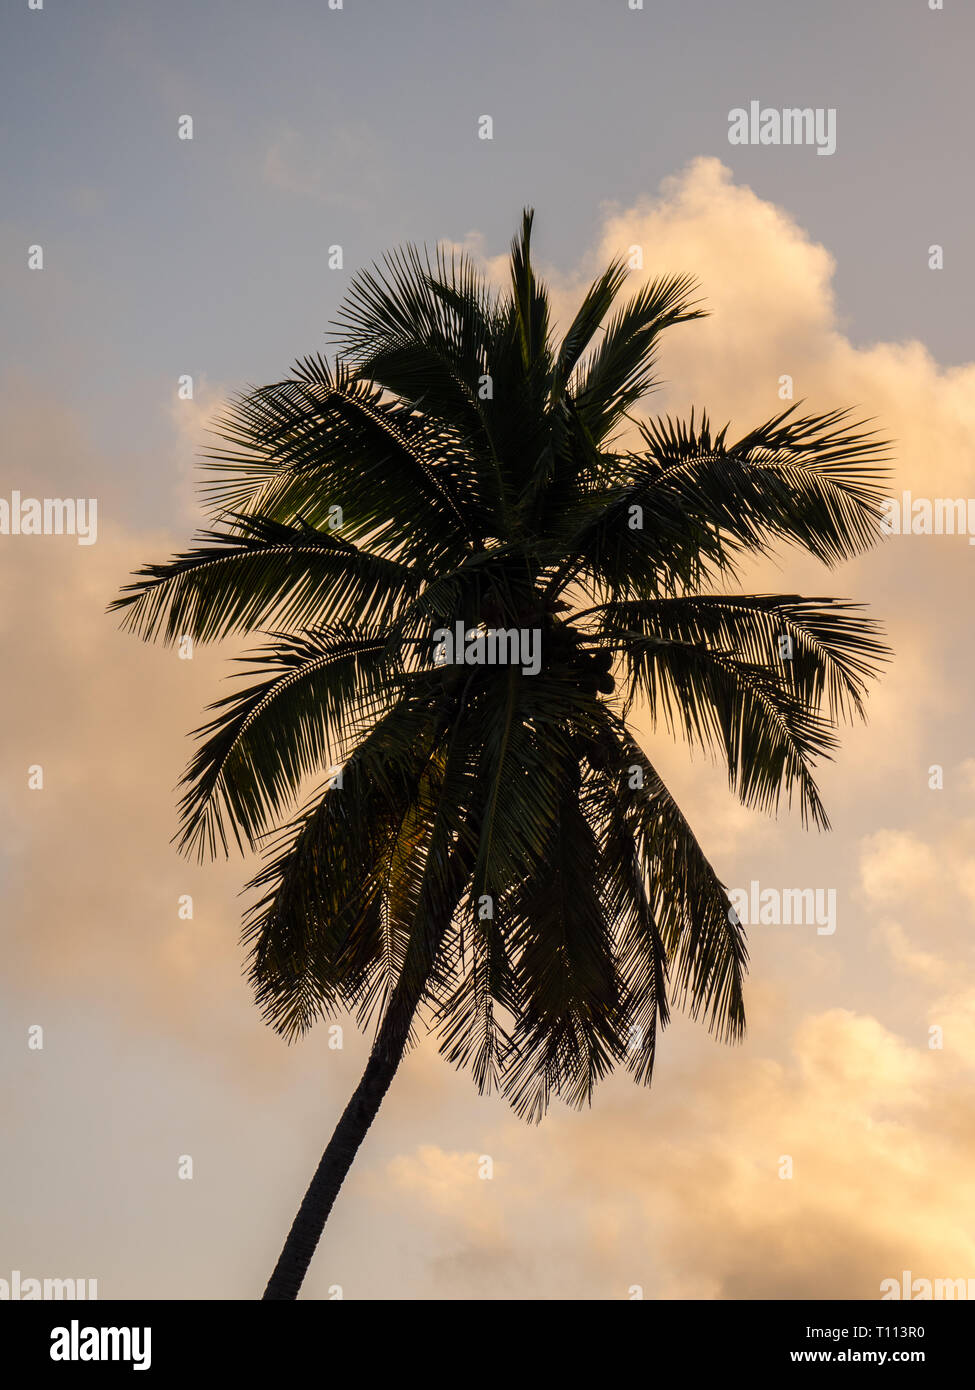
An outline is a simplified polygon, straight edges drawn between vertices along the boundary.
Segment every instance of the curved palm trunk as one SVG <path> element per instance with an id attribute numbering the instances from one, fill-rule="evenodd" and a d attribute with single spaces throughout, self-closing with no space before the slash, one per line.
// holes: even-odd
<path id="1" fill-rule="evenodd" d="M 372 1123 L 401 1061 L 416 1008 L 427 982 L 428 970 L 421 980 L 399 977 L 362 1077 L 342 1115 L 314 1173 L 264 1293 L 264 1298 L 296 1298 L 339 1190 Z"/>
<path id="2" fill-rule="evenodd" d="M 414 1016 L 425 989 L 453 913 L 449 910 L 428 919 L 427 930 L 413 936 L 362 1077 L 325 1150 L 297 1214 L 263 1296 L 263 1300 L 292 1300 L 296 1299 L 334 1201 L 390 1085 L 404 1053 Z M 458 847 L 447 856 L 447 901 L 455 902 L 469 865 L 469 848 Z"/>
<path id="3" fill-rule="evenodd" d="M 407 981 L 401 976 L 394 991 L 361 1080 L 346 1107 L 325 1150 L 299 1209 L 263 1296 L 263 1300 L 295 1300 L 297 1296 L 334 1201 L 392 1081 L 405 1049 L 413 1017 L 427 979 Z"/>

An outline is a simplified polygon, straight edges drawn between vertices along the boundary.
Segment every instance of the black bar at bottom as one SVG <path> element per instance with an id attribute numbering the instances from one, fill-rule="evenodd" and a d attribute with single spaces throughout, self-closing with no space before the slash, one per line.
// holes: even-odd
<path id="1" fill-rule="evenodd" d="M 4 1364 L 19 1363 L 22 1377 L 50 1368 L 41 1385 L 86 1374 L 138 1376 L 174 1384 L 184 1370 L 246 1371 L 248 1384 L 263 1374 L 287 1380 L 300 1368 L 317 1368 L 326 1384 L 333 1375 L 375 1374 L 387 1356 L 395 1375 L 410 1363 L 435 1378 L 459 1379 L 475 1354 L 477 1380 L 483 1380 L 495 1355 L 499 1373 L 526 1366 L 530 1346 L 537 1345 L 537 1365 L 551 1372 L 564 1364 L 570 1371 L 580 1349 L 596 1353 L 608 1379 L 633 1360 L 650 1374 L 659 1355 L 675 1356 L 686 1372 L 815 1369 L 869 1367 L 888 1370 L 947 1369 L 966 1360 L 975 1324 L 966 1302 L 891 1301 L 679 1302 L 610 1303 L 513 1302 L 426 1304 L 412 1301 L 399 1312 L 394 1302 L 336 1301 L 281 1305 L 218 1301 L 19 1302 L 0 1311 Z M 463 1359 L 437 1369 L 438 1353 L 456 1344 Z M 349 1331 L 368 1334 L 364 1342 L 348 1342 Z"/>

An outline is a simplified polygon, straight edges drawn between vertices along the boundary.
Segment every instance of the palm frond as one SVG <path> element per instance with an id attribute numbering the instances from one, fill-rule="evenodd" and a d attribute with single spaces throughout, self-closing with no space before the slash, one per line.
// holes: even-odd
<path id="1" fill-rule="evenodd" d="M 743 982 L 748 958 L 744 937 L 723 884 L 703 852 L 688 823 L 654 767 L 621 720 L 607 714 L 606 733 L 600 741 L 603 768 L 636 839 L 647 882 L 649 906 L 667 954 L 672 1000 L 695 1018 L 702 1018 L 710 1029 L 729 1041 L 742 1037 L 745 1021 Z M 651 936 L 647 956 L 647 973 L 653 968 Z"/>
<path id="2" fill-rule="evenodd" d="M 626 670 L 630 699 L 639 694 L 655 724 L 661 721 L 670 733 L 681 733 L 691 745 L 722 753 L 727 765 L 730 785 L 743 804 L 771 812 L 776 810 L 784 793 L 790 805 L 797 792 L 802 820 L 825 830 L 830 826 L 814 777 L 816 760 L 830 757 L 838 742 L 830 721 L 805 702 L 791 689 L 787 676 L 767 664 L 742 660 L 732 651 L 702 647 L 695 644 L 633 634 L 620 637 L 616 644 Z"/>
<path id="3" fill-rule="evenodd" d="M 614 462 L 615 478 L 599 492 L 585 496 L 564 517 L 561 560 L 551 573 L 547 590 L 554 595 L 579 576 L 626 597 L 647 597 L 713 584 L 718 576 L 733 577 L 735 561 L 745 554 L 769 555 L 775 542 L 801 546 L 825 564 L 834 564 L 863 552 L 879 540 L 889 445 L 858 425 L 848 427 L 846 410 L 791 420 L 792 407 L 730 446 L 726 443 L 727 426 L 714 436 L 706 414 L 697 420 L 643 422 L 640 427 L 649 449 L 640 454 L 603 455 L 605 465 Z"/>
<path id="4" fill-rule="evenodd" d="M 259 894 L 245 916 L 244 943 L 249 949 L 249 977 L 266 1021 L 290 1039 L 307 1030 L 317 1018 L 332 1016 L 339 1007 L 354 1007 L 375 996 L 376 976 L 400 972 L 408 943 L 400 934 L 391 950 L 382 896 L 391 854 L 395 856 L 406 824 L 413 813 L 427 816 L 419 837 L 429 839 L 432 823 L 431 798 L 422 793 L 424 779 L 435 765 L 443 725 L 435 714 L 404 699 L 378 722 L 345 762 L 341 785 L 333 780 L 313 796 L 299 818 L 280 833 L 260 871 L 247 887 Z M 386 991 L 393 987 L 389 977 L 380 982 Z"/>
<path id="5" fill-rule="evenodd" d="M 228 827 L 239 848 L 254 848 L 272 820 L 294 804 L 305 779 L 328 767 L 340 768 L 351 737 L 361 721 L 375 721 L 401 694 L 406 679 L 391 667 L 385 632 L 334 628 L 315 630 L 300 639 L 278 634 L 271 645 L 237 659 L 248 667 L 257 667 L 261 680 L 209 706 L 220 712 L 196 733 L 203 742 L 184 773 L 185 792 L 180 804 L 181 820 L 180 849 L 202 855 L 228 851 Z"/>
<path id="6" fill-rule="evenodd" d="M 201 545 L 164 563 L 145 565 L 108 608 L 123 615 L 122 626 L 146 639 L 172 644 L 188 636 L 196 642 L 215 642 L 233 633 L 275 628 L 295 631 L 316 624 L 382 623 L 394 614 L 400 605 L 418 593 L 424 580 L 422 570 L 371 553 L 334 534 L 303 524 L 287 526 L 264 517 L 233 516 L 236 532 L 210 531 L 200 534 Z"/>
<path id="7" fill-rule="evenodd" d="M 208 451 L 204 463 L 211 480 L 204 491 L 209 505 L 222 519 L 229 510 L 257 513 L 288 524 L 300 517 L 317 526 L 329 525 L 337 507 L 341 510 L 343 532 L 351 540 L 369 539 L 370 548 L 382 554 L 397 550 L 401 558 L 442 557 L 448 562 L 460 560 L 487 518 L 478 503 L 473 463 L 457 431 L 436 423 L 401 400 L 389 399 L 381 387 L 339 362 L 333 372 L 322 357 L 301 360 L 288 379 L 238 397 L 218 423 L 217 432 L 229 447 Z"/>
<path id="8" fill-rule="evenodd" d="M 588 360 L 581 364 L 571 387 L 576 406 L 592 438 L 600 443 L 640 398 L 646 395 L 656 383 L 656 341 L 666 328 L 704 316 L 704 311 L 693 307 L 689 297 L 696 285 L 690 276 L 678 275 L 658 278 L 646 285 L 613 316 L 601 341 Z"/>
<path id="9" fill-rule="evenodd" d="M 794 595 L 727 595 L 693 594 L 673 598 L 609 603 L 591 611 L 590 621 L 595 624 L 594 642 L 612 644 L 616 636 L 632 635 L 727 652 L 754 666 L 766 666 L 778 673 L 804 705 L 817 709 L 823 705 L 831 722 L 854 715 L 864 718 L 867 685 L 891 654 L 880 638 L 881 626 L 863 614 L 863 606 L 831 598 Z"/>

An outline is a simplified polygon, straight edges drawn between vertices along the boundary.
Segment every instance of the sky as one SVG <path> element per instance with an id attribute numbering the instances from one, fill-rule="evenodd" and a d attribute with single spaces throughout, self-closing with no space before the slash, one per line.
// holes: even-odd
<path id="1" fill-rule="evenodd" d="M 323 1028 L 290 1048 L 263 1024 L 242 974 L 239 920 L 250 863 L 188 864 L 173 849 L 177 784 L 205 706 L 220 695 L 229 649 L 197 649 L 191 662 L 119 632 L 104 608 L 135 568 L 185 548 L 201 520 L 194 461 L 228 393 L 283 376 L 296 357 L 328 348 L 327 332 L 353 272 L 404 241 L 464 245 L 496 279 L 525 204 L 536 208 L 534 251 L 564 325 L 592 276 L 617 252 L 644 251 L 632 287 L 656 273 L 693 273 L 711 315 L 663 340 L 660 391 L 642 403 L 647 414 L 701 407 L 743 431 L 781 410 L 783 376 L 814 411 L 849 405 L 894 441 L 893 496 L 975 497 L 972 219 L 968 67 L 975 17 L 960 0 L 706 2 L 519 0 L 514 3 L 263 3 L 10 0 L 2 20 L 2 497 L 96 497 L 98 537 L 0 535 L 0 632 L 6 657 L 0 737 L 0 874 L 4 968 L 0 982 L 0 1093 L 9 1135 L 0 1152 L 0 1276 L 97 1279 L 99 1298 L 253 1298 L 260 1294 L 322 1147 L 360 1074 L 368 1044 L 346 1019 L 340 1049 Z M 613 1077 L 582 1113 L 558 1106 L 531 1128 L 423 1044 L 405 1062 L 338 1200 L 302 1297 L 394 1299 L 879 1298 L 885 1278 L 974 1278 L 975 744 L 971 733 L 973 552 L 965 535 L 902 534 L 828 573 L 795 550 L 742 576 L 745 589 L 855 598 L 884 622 L 895 657 L 820 783 L 834 829 L 824 836 L 737 806 L 719 769 L 646 728 L 648 745 L 724 882 L 835 891 L 835 931 L 760 923 L 751 928 L 746 1041 L 728 1048 L 678 1016 L 661 1041 L 652 1089 Z M 835 110 L 836 147 L 729 144 L 729 112 L 751 103 Z"/>

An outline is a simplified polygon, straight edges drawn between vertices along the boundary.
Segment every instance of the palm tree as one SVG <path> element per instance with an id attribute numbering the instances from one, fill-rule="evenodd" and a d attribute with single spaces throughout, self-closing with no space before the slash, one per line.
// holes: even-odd
<path id="1" fill-rule="evenodd" d="M 336 324 L 337 358 L 301 360 L 285 380 L 236 397 L 220 421 L 207 491 L 215 522 L 191 551 L 140 571 L 112 605 L 144 639 L 208 641 L 259 630 L 268 642 L 242 658 L 251 683 L 218 702 L 184 778 L 180 847 L 202 857 L 263 846 L 267 853 L 244 929 L 251 979 L 266 1020 L 289 1040 L 343 1009 L 378 1029 L 364 1074 L 324 1152 L 263 1297 L 295 1299 L 339 1188 L 421 1023 L 434 1031 L 449 1062 L 470 1069 L 481 1093 L 497 1087 L 521 1116 L 538 1121 L 554 1094 L 579 1107 L 617 1063 L 649 1084 L 658 1032 L 676 1003 L 728 1041 L 742 1036 L 746 943 L 723 886 L 627 720 L 635 702 L 662 728 L 723 757 L 737 797 L 768 812 L 796 796 L 804 822 L 828 826 L 813 774 L 842 718 L 862 714 L 865 688 L 887 651 L 857 604 L 788 594 L 743 596 L 731 590 L 738 561 L 792 541 L 829 566 L 866 549 L 879 534 L 885 446 L 840 411 L 797 418 L 793 406 L 732 443 L 701 414 L 686 421 L 636 420 L 630 411 L 654 384 L 654 354 L 663 329 L 700 317 L 688 277 L 658 278 L 616 308 L 628 270 L 617 260 L 593 283 L 560 343 L 530 257 L 531 212 L 512 245 L 510 290 L 493 292 L 465 256 L 406 248 L 355 278 Z M 476 657 L 478 638 L 504 631 L 539 639 L 541 669 L 441 659 L 458 622 Z"/>

